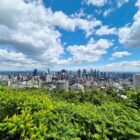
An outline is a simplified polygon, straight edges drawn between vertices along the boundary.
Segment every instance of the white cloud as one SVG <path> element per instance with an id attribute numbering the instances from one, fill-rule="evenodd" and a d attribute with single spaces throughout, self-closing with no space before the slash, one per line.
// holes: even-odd
<path id="1" fill-rule="evenodd" d="M 117 6 L 120 7 L 126 3 L 130 1 L 128 0 L 117 0 Z"/>
<path id="2" fill-rule="evenodd" d="M 131 54 L 129 52 L 125 51 L 121 52 L 116 52 L 112 54 L 112 58 L 121 58 L 126 56 L 130 56 Z"/>
<path id="3" fill-rule="evenodd" d="M 109 5 L 113 3 L 116 3 L 117 7 L 119 8 L 124 5 L 124 4 L 129 2 L 129 0 L 113 0 L 115 1 L 109 0 L 85 0 L 82 2 L 88 5 L 91 5 L 100 7 L 105 5 Z"/>
<path id="4" fill-rule="evenodd" d="M 7 57 L 9 56 L 8 54 L 15 53 L 21 55 L 21 53 L 26 61 L 31 60 L 29 61 L 35 62 L 43 66 L 44 65 L 49 66 L 59 64 L 57 65 L 69 63 L 69 59 L 67 60 L 61 59 L 64 52 L 64 50 L 63 46 L 61 42 L 61 35 L 60 31 L 55 28 L 58 27 L 68 31 L 74 31 L 77 29 L 83 30 L 86 34 L 86 37 L 90 35 L 94 32 L 94 28 L 101 25 L 101 21 L 95 19 L 83 19 L 79 16 L 80 17 L 77 16 L 71 17 L 65 14 L 61 11 L 58 11 L 54 12 L 50 9 L 45 7 L 44 6 L 41 0 L 0 0 L 0 47 L 7 45 L 11 46 L 11 49 L 15 50 L 14 51 L 14 52 L 7 52 Z M 15 64 L 17 59 L 18 63 L 22 63 L 23 61 L 22 59 L 18 58 L 15 60 Z M 6 52 L 6 48 L 5 46 L 5 50 Z M 13 67 L 15 66 L 14 64 Z"/>
<path id="5" fill-rule="evenodd" d="M 140 47 L 140 1 L 138 0 L 136 4 L 137 8 L 138 6 L 138 11 L 134 16 L 134 20 L 132 24 L 133 25 L 128 26 L 128 25 L 122 28 L 120 28 L 119 32 L 120 42 L 126 46 L 126 47 L 137 48 L 135 47 Z"/>
<path id="6" fill-rule="evenodd" d="M 84 31 L 85 31 L 86 35 L 87 36 L 91 35 L 94 31 L 94 28 L 101 25 L 101 21 L 95 19 L 95 18 L 91 20 L 83 19 L 76 16 L 74 17 L 70 17 L 65 14 L 61 11 L 54 12 L 54 13 L 50 10 L 48 10 L 49 12 L 47 19 L 52 25 L 57 26 L 65 30 L 74 32 L 76 29 L 80 29 Z"/>
<path id="7" fill-rule="evenodd" d="M 0 0 L 0 64 L 3 69 L 6 69 L 10 67 L 11 70 L 17 68 L 22 69 L 22 68 L 26 69 L 36 67 L 42 68 L 46 66 L 56 66 L 69 63 L 76 62 L 82 63 L 87 62 L 91 62 L 98 61 L 102 55 L 107 53 L 107 50 L 113 43 L 105 39 L 101 39 L 97 41 L 92 39 L 85 45 L 78 45 L 68 46 L 67 50 L 70 54 L 71 58 L 66 59 L 62 59 L 65 52 L 61 40 L 61 34 L 58 28 L 73 32 L 78 29 L 82 30 L 88 36 L 95 33 L 96 27 L 100 27 L 96 32 L 97 35 L 109 35 L 116 34 L 116 28 L 110 28 L 107 26 L 103 26 L 101 22 L 97 19 L 86 16 L 84 12 L 82 11 L 78 14 L 71 16 L 67 15 L 61 11 L 54 12 L 50 9 L 43 6 L 42 0 Z M 140 26 L 139 25 L 139 11 L 134 18 L 134 22 L 131 28 L 125 27 L 128 32 L 124 36 L 123 28 L 119 30 L 120 40 L 123 43 L 128 42 L 130 39 L 133 44 L 132 38 L 136 31 L 139 38 L 138 32 Z M 92 0 L 92 4 L 89 0 L 89 4 L 98 6 L 102 6 L 106 4 L 107 0 Z M 135 38 L 137 40 L 137 44 L 139 43 L 139 39 Z M 132 28 L 136 28 L 132 33 Z M 140 5 L 138 1 L 137 6 Z M 6 47 L 9 45 L 10 49 Z M 129 35 L 131 31 L 131 36 Z"/>
<path id="8" fill-rule="evenodd" d="M 10 50 L 2 49 L 0 49 L 0 60 L 1 70 L 9 70 L 9 67 L 11 71 L 14 67 L 14 70 L 19 68 L 21 69 L 22 67 L 22 70 L 24 65 L 24 69 L 28 69 L 30 67 L 28 66 L 33 67 L 42 67 L 42 65 L 36 61 L 32 59 L 28 58 L 22 53 L 18 53 L 14 51 Z"/>
<path id="9" fill-rule="evenodd" d="M 140 8 L 140 0 L 137 0 L 136 4 L 135 5 L 135 6 Z"/>
<path id="10" fill-rule="evenodd" d="M 106 17 L 107 16 L 115 10 L 113 8 L 109 8 L 111 9 L 108 9 L 103 12 L 103 16 Z"/>
<path id="11" fill-rule="evenodd" d="M 22 0 L 10 0 L 12 1 L 6 0 L 1 0 L 0 3 L 0 44 L 2 45 L 6 44 L 11 45 L 16 52 L 16 53 L 23 54 L 27 60 L 32 59 L 41 63 L 45 61 L 49 63 L 54 59 L 59 61 L 59 57 L 63 52 L 63 48 L 60 40 L 61 34 L 57 31 L 54 28 L 46 19 L 47 17 L 47 13 L 45 7 L 40 2 L 26 3 Z M 22 60 L 19 61 L 22 63 Z M 18 57 L 17 60 L 19 59 Z"/>
<path id="12" fill-rule="evenodd" d="M 113 35 L 117 34 L 117 29 L 115 28 L 110 28 L 107 26 L 102 26 L 97 30 L 96 31 L 96 35 L 102 36 L 103 35 Z"/>
<path id="13" fill-rule="evenodd" d="M 88 5 L 100 6 L 98 7 L 103 6 L 107 3 L 107 0 L 86 0 L 83 2 L 87 4 Z"/>
<path id="14" fill-rule="evenodd" d="M 0 49 L 0 60 L 3 60 L 7 62 L 10 61 L 22 61 L 20 60 L 25 61 L 26 61 L 26 56 L 25 55 L 21 53 L 17 53 L 14 51 L 9 51 L 5 49 Z"/>
<path id="15" fill-rule="evenodd" d="M 104 68 L 105 70 L 112 71 L 139 71 L 140 67 L 140 61 L 121 61 L 123 62 L 119 62 L 105 65 Z"/>
<path id="16" fill-rule="evenodd" d="M 130 34 L 131 29 L 130 28 L 126 26 L 127 27 L 124 27 L 120 28 L 118 32 L 119 38 L 120 43 L 125 43 L 127 39 L 129 34 Z"/>
<path id="17" fill-rule="evenodd" d="M 120 47 L 118 46 L 117 46 L 113 48 L 113 51 L 115 51 Z"/>
<path id="18" fill-rule="evenodd" d="M 88 15 L 83 11 L 85 10 L 81 8 L 78 12 L 76 12 L 70 16 L 73 18 L 75 17 L 79 18 L 86 17 Z"/>
<path id="19" fill-rule="evenodd" d="M 70 46 L 67 48 L 68 52 L 70 52 L 72 55 L 72 61 L 75 62 L 81 63 L 90 62 L 98 61 L 102 55 L 107 53 L 107 49 L 111 46 L 112 46 L 112 42 L 109 41 L 105 39 L 101 39 L 97 41 L 96 41 L 92 39 L 88 42 L 89 43 L 85 45 L 81 45 L 77 46 L 79 45 Z"/>
<path id="20" fill-rule="evenodd" d="M 78 66 L 78 64 L 75 66 L 76 65 L 72 66 L 74 65 L 69 65 L 62 67 L 57 67 L 57 70 L 61 70 L 63 68 L 70 70 L 86 69 L 89 70 L 94 69 L 102 71 L 113 71 L 117 72 L 118 71 L 123 72 L 127 72 L 138 71 L 139 73 L 140 67 L 140 61 L 122 61 L 120 62 L 112 63 L 105 65 L 90 65 L 92 64 L 88 65 L 87 64 L 85 65 L 81 65 L 79 64 Z"/>
<path id="21" fill-rule="evenodd" d="M 108 9 L 103 12 L 103 16 L 105 17 L 109 15 L 114 11 L 116 10 L 115 6 L 113 9 L 112 6 L 115 2 L 118 9 L 119 8 L 123 6 L 124 4 L 129 2 L 129 0 L 117 0 L 113 2 L 112 0 L 108 0 L 108 3 L 106 4 L 109 4 L 111 8 Z"/>

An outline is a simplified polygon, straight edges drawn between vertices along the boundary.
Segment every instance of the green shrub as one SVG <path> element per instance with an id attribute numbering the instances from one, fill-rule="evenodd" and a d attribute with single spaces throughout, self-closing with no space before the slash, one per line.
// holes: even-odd
<path id="1" fill-rule="evenodd" d="M 140 140 L 140 113 L 137 109 L 129 107 L 122 102 L 118 102 L 106 100 L 108 96 L 96 91 L 97 92 L 93 91 L 85 93 L 68 92 L 64 92 L 59 95 L 55 94 L 51 96 L 49 92 L 42 89 L 35 89 L 13 90 L 6 88 L 0 88 L 0 139 L 3 140 L 59 140 Z M 95 97 L 100 104 L 95 105 Z M 61 96 L 64 95 L 64 97 Z"/>

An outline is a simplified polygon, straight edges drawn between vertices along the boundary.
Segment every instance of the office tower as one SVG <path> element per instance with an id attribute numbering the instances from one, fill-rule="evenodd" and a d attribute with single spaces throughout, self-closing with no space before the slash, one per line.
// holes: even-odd
<path id="1" fill-rule="evenodd" d="M 72 71 L 69 71 L 69 75 L 72 75 Z"/>
<path id="2" fill-rule="evenodd" d="M 100 74 L 99 69 L 96 73 L 97 80 L 98 79 L 100 78 Z"/>
<path id="3" fill-rule="evenodd" d="M 87 74 L 86 69 L 83 69 L 83 75 L 86 75 Z"/>
<path id="4" fill-rule="evenodd" d="M 103 74 L 104 79 L 106 80 L 107 79 L 107 75 L 105 71 Z"/>
<path id="5" fill-rule="evenodd" d="M 80 68 L 77 72 L 77 75 L 79 79 L 81 76 L 81 71 Z"/>
<path id="6" fill-rule="evenodd" d="M 57 71 L 57 78 L 58 80 L 62 80 L 61 74 L 60 70 L 58 73 Z"/>
<path id="7" fill-rule="evenodd" d="M 91 68 L 90 72 L 90 76 L 93 76 L 94 74 L 93 70 Z"/>
<path id="8" fill-rule="evenodd" d="M 66 71 L 67 70 L 63 69 L 61 71 L 61 80 L 67 79 L 66 78 Z"/>
<path id="9" fill-rule="evenodd" d="M 103 72 L 100 72 L 100 78 L 103 78 Z"/>
<path id="10" fill-rule="evenodd" d="M 37 69 L 34 69 L 33 74 L 33 76 L 37 76 Z"/>
<path id="11" fill-rule="evenodd" d="M 123 73 L 122 78 L 125 79 L 126 79 L 126 73 Z"/>
<path id="12" fill-rule="evenodd" d="M 97 72 L 95 68 L 94 73 L 94 78 L 98 77 L 97 76 Z"/>
<path id="13" fill-rule="evenodd" d="M 21 80 L 20 79 L 20 74 L 18 72 L 17 77 L 17 81 Z"/>
<path id="14" fill-rule="evenodd" d="M 47 70 L 48 74 L 50 74 L 50 69 Z"/>
<path id="15" fill-rule="evenodd" d="M 63 69 L 62 68 L 61 73 L 66 73 L 66 71 L 67 70 Z"/>

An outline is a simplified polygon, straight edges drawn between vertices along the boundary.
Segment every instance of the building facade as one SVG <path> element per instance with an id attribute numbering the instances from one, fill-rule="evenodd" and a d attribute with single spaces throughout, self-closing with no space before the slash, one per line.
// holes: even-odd
<path id="1" fill-rule="evenodd" d="M 136 89 L 140 89 L 140 74 L 135 74 L 133 77 L 134 85 Z"/>

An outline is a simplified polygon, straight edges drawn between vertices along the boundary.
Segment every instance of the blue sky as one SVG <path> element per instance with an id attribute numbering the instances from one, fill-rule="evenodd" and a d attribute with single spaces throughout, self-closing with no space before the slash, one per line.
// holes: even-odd
<path id="1" fill-rule="evenodd" d="M 105 71 L 140 71 L 140 4 L 140 0 L 9 0 L 0 0 L 0 60 L 1 66 L 0 70 L 31 70 L 35 68 L 42 70 L 49 68 L 54 69 L 60 69 L 64 68 L 73 70 L 81 68 L 93 69 L 97 69 Z"/>

